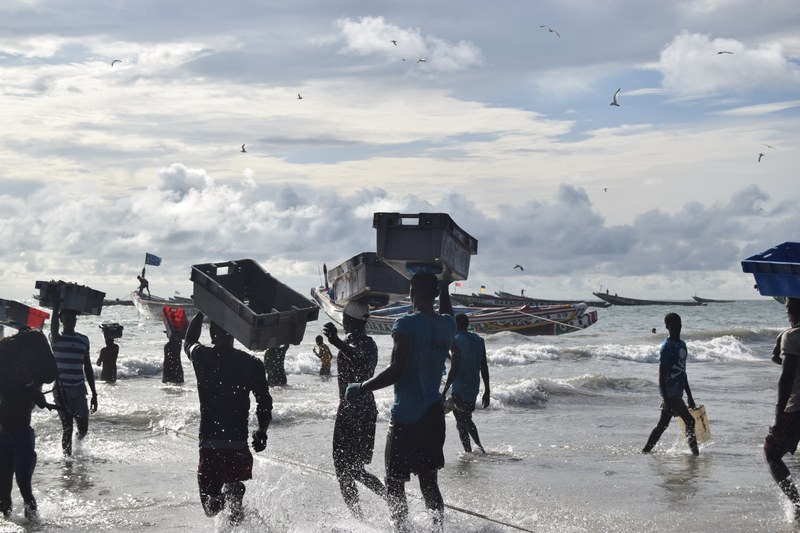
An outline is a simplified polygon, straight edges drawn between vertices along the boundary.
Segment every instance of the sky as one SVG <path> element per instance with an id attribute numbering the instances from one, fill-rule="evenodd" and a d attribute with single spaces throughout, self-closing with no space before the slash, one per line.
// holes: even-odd
<path id="1" fill-rule="evenodd" d="M 357 254 L 376 250 L 375 212 L 444 212 L 479 241 L 467 281 L 457 292 L 505 291 L 547 298 L 585 299 L 598 289 L 636 298 L 759 298 L 752 275 L 742 273 L 740 261 L 785 241 L 800 241 L 800 164 L 800 8 L 795 0 L 557 1 L 248 1 L 170 0 L 4 0 L 0 5 L 0 298 L 30 299 L 36 280 L 63 279 L 106 292 L 108 298 L 123 298 L 136 288 L 146 252 L 164 259 L 146 272 L 156 295 L 191 294 L 190 265 L 248 258 L 303 295 L 320 283 L 323 262 L 330 268 Z M 609 105 L 619 88 L 619 106 Z"/>

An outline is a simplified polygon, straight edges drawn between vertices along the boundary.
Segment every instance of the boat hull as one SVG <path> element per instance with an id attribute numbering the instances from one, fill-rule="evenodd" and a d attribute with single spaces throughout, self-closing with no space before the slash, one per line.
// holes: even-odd
<path id="1" fill-rule="evenodd" d="M 131 293 L 131 299 L 141 318 L 163 321 L 163 308 L 167 306 L 184 309 L 189 320 L 198 312 L 192 300 L 185 298 L 165 298 L 154 296 L 139 295 L 138 292 Z"/>
<path id="2" fill-rule="evenodd" d="M 483 334 L 492 334 L 502 332 L 512 332 L 527 336 L 558 335 L 584 329 L 597 322 L 597 311 L 586 311 L 586 303 L 576 305 L 548 306 L 535 308 L 524 306 L 504 308 L 462 307 L 454 307 L 454 313 L 466 313 L 470 319 L 470 330 Z M 410 311 L 410 305 L 402 305 L 375 310 L 371 315 L 366 326 L 368 335 L 391 334 L 395 320 Z M 342 307 L 332 302 L 324 289 L 314 288 L 311 292 L 312 300 L 335 322 L 341 326 L 342 322 Z"/>
<path id="3" fill-rule="evenodd" d="M 613 305 L 626 306 L 640 306 L 653 305 L 676 306 L 701 306 L 707 304 L 693 300 L 684 301 L 650 300 L 637 299 L 612 295 L 606 293 L 594 292 L 593 294 L 597 297 Z"/>

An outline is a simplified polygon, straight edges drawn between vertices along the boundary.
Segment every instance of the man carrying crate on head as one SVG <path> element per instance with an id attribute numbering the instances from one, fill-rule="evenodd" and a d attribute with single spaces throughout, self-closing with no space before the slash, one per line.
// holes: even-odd
<path id="1" fill-rule="evenodd" d="M 234 338 L 226 331 L 212 321 L 209 330 L 213 346 L 205 346 L 199 342 L 204 315 L 199 311 L 189 324 L 184 341 L 184 349 L 196 372 L 200 411 L 198 483 L 202 506 L 207 516 L 213 517 L 227 506 L 231 523 L 239 523 L 244 517 L 242 502 L 245 491 L 244 481 L 252 478 L 253 457 L 248 448 L 248 422 L 251 392 L 255 397 L 257 404 L 256 411 L 259 427 L 252 434 L 252 447 L 257 452 L 264 451 L 267 443 L 267 430 L 271 420 L 272 401 L 262 363 L 256 358 L 233 347 Z"/>

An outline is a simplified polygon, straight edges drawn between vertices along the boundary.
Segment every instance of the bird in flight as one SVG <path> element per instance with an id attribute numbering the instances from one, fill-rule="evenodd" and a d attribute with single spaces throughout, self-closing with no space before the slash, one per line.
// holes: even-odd
<path id="1" fill-rule="evenodd" d="M 423 62 L 423 63 L 427 61 L 425 58 L 420 58 L 415 62 L 418 63 Z"/>
<path id="2" fill-rule="evenodd" d="M 548 31 L 549 32 L 553 33 L 558 37 L 560 38 L 560 34 L 555 30 L 546 25 L 540 25 L 540 28 L 546 28 Z"/>
<path id="3" fill-rule="evenodd" d="M 303 99 L 303 98 L 299 92 L 297 95 L 297 99 Z"/>
<path id="4" fill-rule="evenodd" d="M 397 41 L 395 40 L 390 41 L 396 46 L 397 46 Z"/>
<path id="5" fill-rule="evenodd" d="M 726 54 L 733 54 L 733 52 L 724 50 L 723 51 L 719 51 L 718 50 L 717 55 Z"/>
<path id="6" fill-rule="evenodd" d="M 606 188 L 604 188 L 604 192 L 606 192 L 607 194 L 608 190 L 607 188 Z"/>
<path id="7" fill-rule="evenodd" d="M 123 60 L 115 59 L 111 62 L 111 67 L 113 67 L 117 62 L 121 63 L 122 61 Z"/>
<path id="8" fill-rule="evenodd" d="M 518 268 L 522 271 L 524 271 L 524 269 L 521 265 L 517 264 L 513 267 L 513 269 L 517 269 Z"/>
<path id="9" fill-rule="evenodd" d="M 774 150 L 775 149 L 774 146 L 768 144 L 764 144 L 762 145 L 766 147 Z"/>
<path id="10" fill-rule="evenodd" d="M 618 100 L 618 96 L 621 90 L 621 88 L 618 88 L 614 94 L 613 97 L 612 102 L 609 104 L 612 106 L 619 106 Z"/>
<path id="11" fill-rule="evenodd" d="M 758 162 L 760 162 L 763 156 L 764 158 L 765 154 L 763 153 L 759 153 L 758 158 Z"/>
<path id="12" fill-rule="evenodd" d="M 245 144 L 243 144 L 241 148 L 241 152 L 244 153 L 246 153 Z"/>

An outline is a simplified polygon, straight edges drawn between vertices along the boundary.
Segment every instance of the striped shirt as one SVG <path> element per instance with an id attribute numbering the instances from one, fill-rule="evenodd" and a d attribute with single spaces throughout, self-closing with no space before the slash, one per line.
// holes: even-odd
<path id="1" fill-rule="evenodd" d="M 60 334 L 52 343 L 52 348 L 56 361 L 59 373 L 58 379 L 62 386 L 67 387 L 78 387 L 84 385 L 84 358 L 89 355 L 90 345 L 88 337 L 77 332 L 72 334 Z"/>

